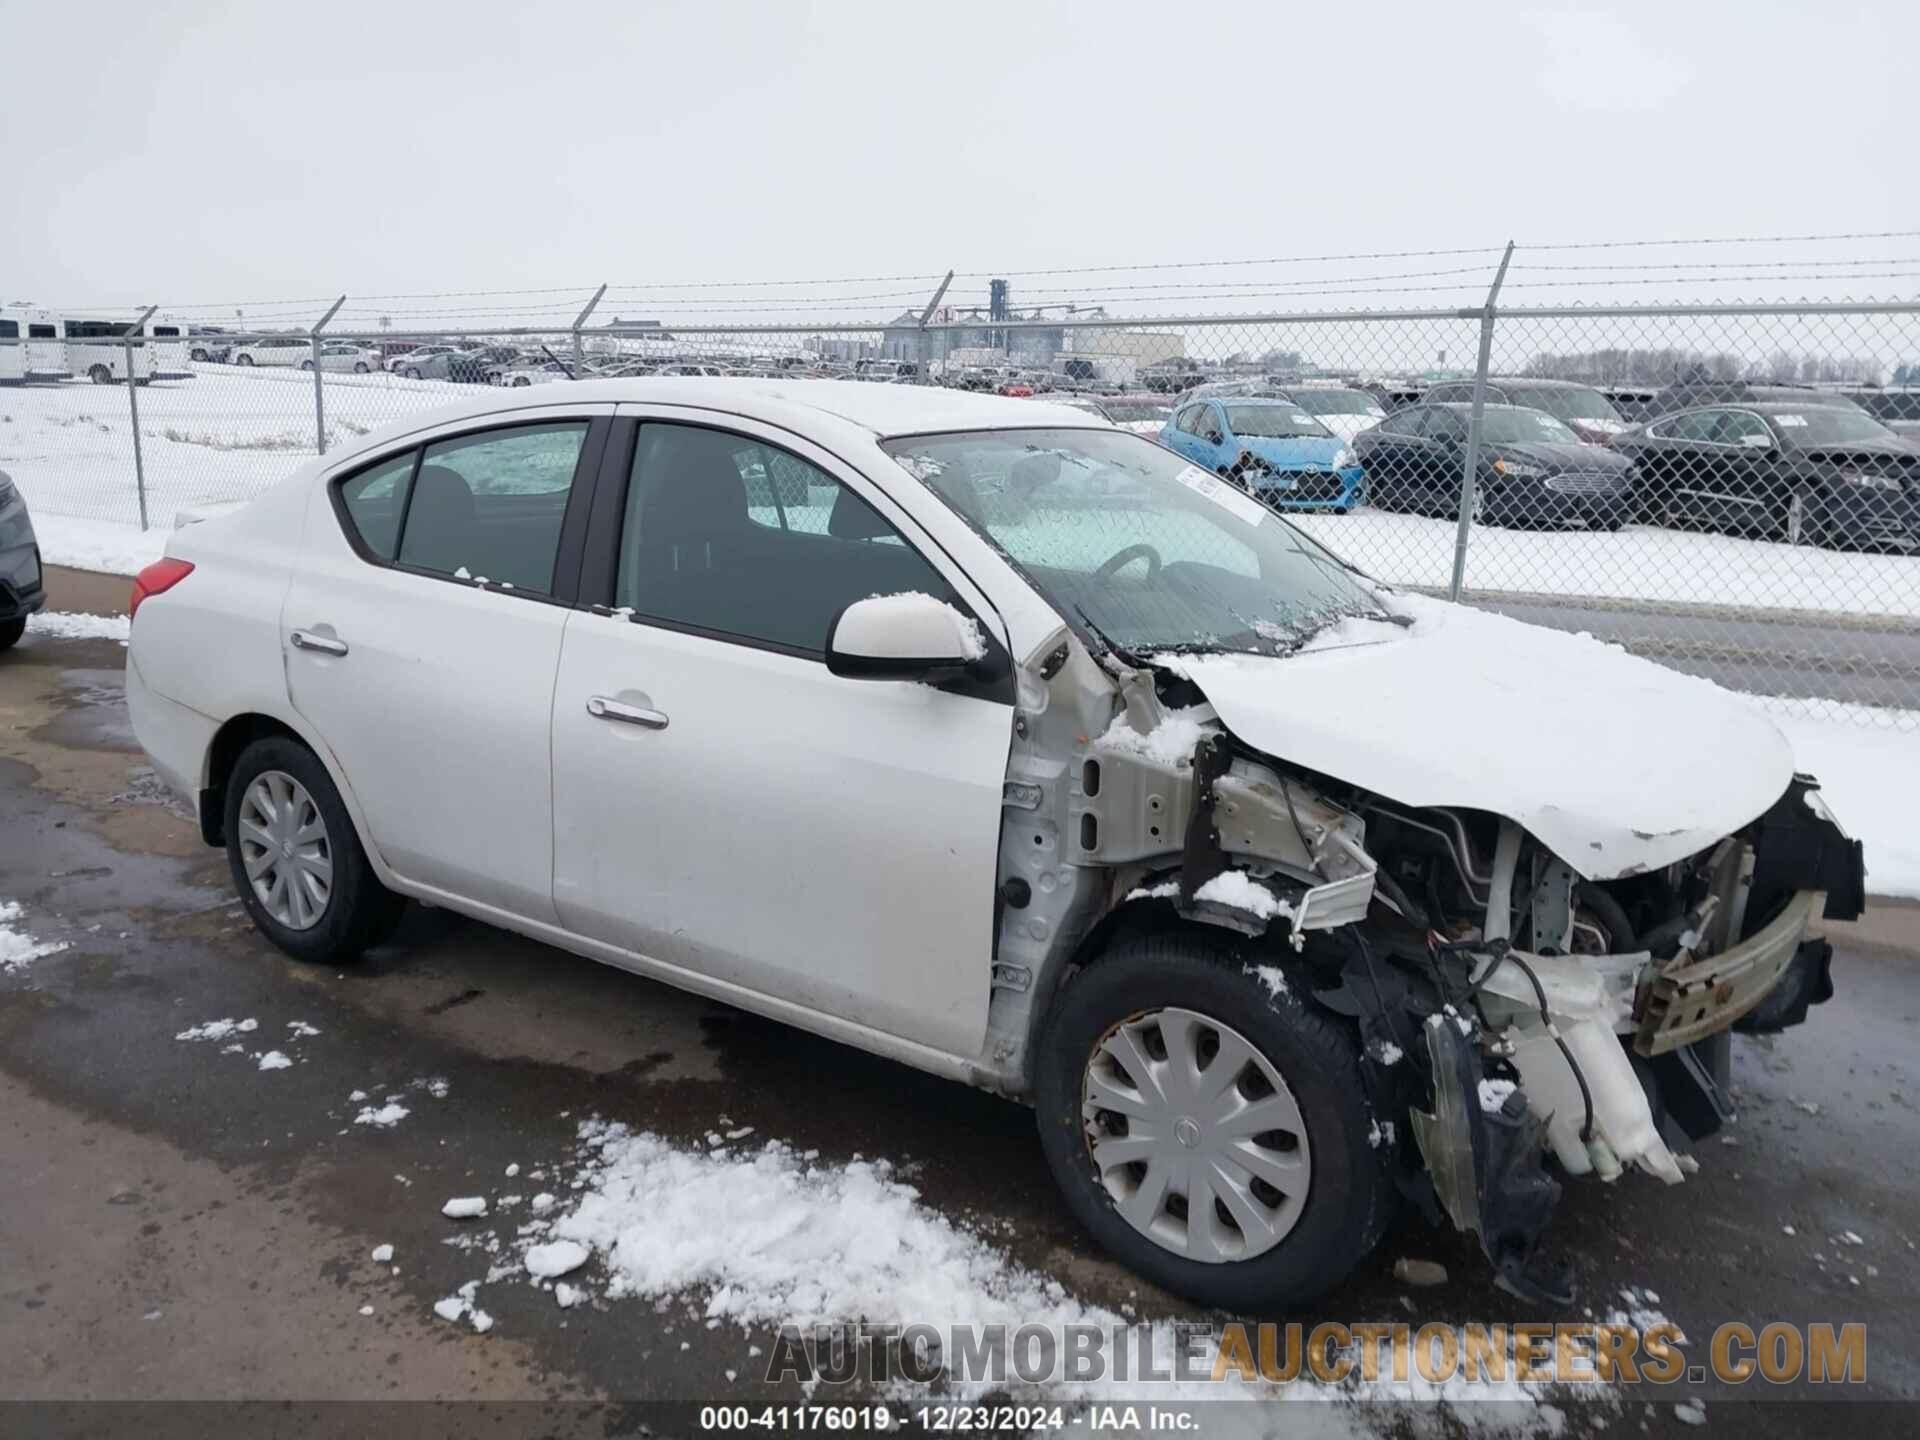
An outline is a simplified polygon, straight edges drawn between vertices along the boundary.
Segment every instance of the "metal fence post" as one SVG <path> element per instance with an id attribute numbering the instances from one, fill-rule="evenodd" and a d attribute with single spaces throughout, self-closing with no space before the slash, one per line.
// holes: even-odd
<path id="1" fill-rule="evenodd" d="M 123 339 L 136 479 L 136 489 L 140 527 L 143 532 L 149 528 L 149 522 L 137 396 L 136 368 L 134 358 L 134 338 L 143 334 L 147 323 L 158 308 L 150 305 L 139 318 L 123 332 Z"/>
<path id="2" fill-rule="evenodd" d="M 931 339 L 928 329 L 932 316 L 938 308 L 956 273 L 950 268 L 919 317 L 918 326 L 918 363 L 920 371 L 918 384 L 931 384 Z"/>
<path id="3" fill-rule="evenodd" d="M 341 307 L 347 297 L 343 293 L 310 330 L 311 363 L 314 377 L 314 393 L 317 453 L 324 456 L 326 444 L 321 354 L 321 332 Z"/>
<path id="4" fill-rule="evenodd" d="M 1514 249 L 1513 243 L 1509 240 L 1481 313 L 1481 327 L 1467 438 L 1463 459 L 1463 473 L 1449 599 L 1458 601 L 1463 587 L 1464 573 L 1477 491 L 1477 471 L 1485 397 L 1496 314 L 1496 301 Z"/>
<path id="5" fill-rule="evenodd" d="M 606 292 L 609 285 L 602 283 L 574 321 L 572 327 L 573 372 L 568 379 L 578 379 L 584 366 L 584 350 L 582 336 L 582 328 Z"/>

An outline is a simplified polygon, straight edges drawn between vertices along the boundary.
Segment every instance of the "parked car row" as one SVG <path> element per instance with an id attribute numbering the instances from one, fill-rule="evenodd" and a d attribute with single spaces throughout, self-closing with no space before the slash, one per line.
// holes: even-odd
<path id="1" fill-rule="evenodd" d="M 1616 528 L 1631 522 L 1704 529 L 1786 543 L 1920 552 L 1920 451 L 1846 395 L 1814 388 L 1726 382 L 1669 386 L 1646 402 L 1653 418 L 1630 425 L 1594 387 L 1559 381 L 1496 377 L 1486 382 L 1474 474 L 1473 518 L 1480 523 L 1531 528 Z M 1198 386 L 1160 427 L 1160 442 L 1280 509 L 1348 511 L 1358 505 L 1448 518 L 1459 513 L 1465 472 L 1474 383 L 1446 382 L 1354 431 L 1338 388 L 1284 387 L 1242 382 Z"/>

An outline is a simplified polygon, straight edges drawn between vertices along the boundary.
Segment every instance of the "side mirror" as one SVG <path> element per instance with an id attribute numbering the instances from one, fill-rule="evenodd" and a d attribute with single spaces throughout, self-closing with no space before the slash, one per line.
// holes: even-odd
<path id="1" fill-rule="evenodd" d="M 830 626 L 826 654 L 829 673 L 846 678 L 937 683 L 961 676 L 988 654 L 986 639 L 977 623 L 948 604 L 924 593 L 908 592 L 857 600 L 843 609 Z"/>

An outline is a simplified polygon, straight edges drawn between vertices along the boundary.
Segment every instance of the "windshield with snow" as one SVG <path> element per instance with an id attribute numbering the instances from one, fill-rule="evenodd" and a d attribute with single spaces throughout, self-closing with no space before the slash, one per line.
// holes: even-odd
<path id="1" fill-rule="evenodd" d="M 1229 429 L 1237 436 L 1259 438 L 1326 438 L 1330 433 L 1312 416 L 1290 403 L 1273 405 L 1242 404 L 1226 406 Z"/>
<path id="2" fill-rule="evenodd" d="M 1361 391 L 1341 389 L 1302 390 L 1293 392 L 1292 397 L 1299 408 L 1315 415 L 1359 415 L 1384 416 L 1385 411 L 1374 397 Z"/>
<path id="3" fill-rule="evenodd" d="M 1134 655 L 1167 650 L 1231 650 L 1272 655 L 1291 653 L 1327 624 L 1346 615 L 1393 618 L 1375 592 L 1327 551 L 1243 491 L 1144 438 L 1125 432 L 1034 429 L 956 433 L 885 440 L 882 447 L 1014 563 L 1060 614 L 1096 642 Z"/>
<path id="4" fill-rule="evenodd" d="M 1511 403 L 1544 411 L 1564 421 L 1578 420 L 1617 421 L 1621 419 L 1618 411 L 1599 391 L 1582 387 L 1545 386 L 1536 388 L 1507 385 L 1505 389 Z"/>
<path id="5" fill-rule="evenodd" d="M 1489 407 L 1483 410 L 1482 433 L 1483 440 L 1504 444 L 1549 443 L 1578 444 L 1578 439 L 1567 427 L 1554 417 L 1542 411 L 1508 407 Z"/>
<path id="6" fill-rule="evenodd" d="M 1862 411 L 1821 405 L 1810 405 L 1796 412 L 1777 412 L 1771 417 L 1788 447 L 1798 449 L 1817 448 L 1823 445 L 1897 441 L 1899 436 Z"/>

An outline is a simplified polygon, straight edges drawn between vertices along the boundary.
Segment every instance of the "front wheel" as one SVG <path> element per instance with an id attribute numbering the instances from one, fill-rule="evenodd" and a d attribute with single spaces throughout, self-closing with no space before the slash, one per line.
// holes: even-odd
<path id="1" fill-rule="evenodd" d="M 26 618 L 22 616 L 6 622 L 0 622 L 0 653 L 11 648 L 24 636 L 26 625 Z"/>
<path id="2" fill-rule="evenodd" d="M 423 378 L 421 370 L 416 367 L 407 367 L 404 373 L 407 378 L 418 380 Z"/>
<path id="3" fill-rule="evenodd" d="M 248 745 L 227 778 L 223 819 L 226 848 L 236 889 L 256 927 L 279 948 L 298 959 L 329 964 L 350 960 L 385 937 L 398 920 L 403 900 L 379 884 L 331 777 L 310 750 L 291 738 L 271 736 Z"/>
<path id="4" fill-rule="evenodd" d="M 365 362 L 355 362 L 353 368 L 355 373 L 363 374 L 368 373 L 369 367 Z"/>
<path id="5" fill-rule="evenodd" d="M 113 377 L 110 368 L 101 364 L 95 364 L 89 368 L 88 374 L 91 382 L 100 385 L 111 383 Z"/>
<path id="6" fill-rule="evenodd" d="M 312 360 L 303 360 L 300 364 L 300 369 L 304 371 L 312 371 L 314 367 Z"/>
<path id="7" fill-rule="evenodd" d="M 1046 1022 L 1036 1057 L 1035 1097 L 1043 1150 L 1070 1209 L 1103 1247 L 1152 1282 L 1201 1303 L 1241 1310 L 1301 1303 L 1330 1291 L 1375 1246 L 1391 1217 L 1395 1193 L 1362 1090 L 1356 1035 L 1349 1024 L 1248 970 L 1248 950 L 1211 937 L 1183 933 L 1145 936 L 1122 944 L 1068 982 Z"/>
<path id="8" fill-rule="evenodd" d="M 253 366 L 255 362 L 252 356 L 244 353 L 236 357 L 235 363 L 241 366 L 249 367 Z"/>

